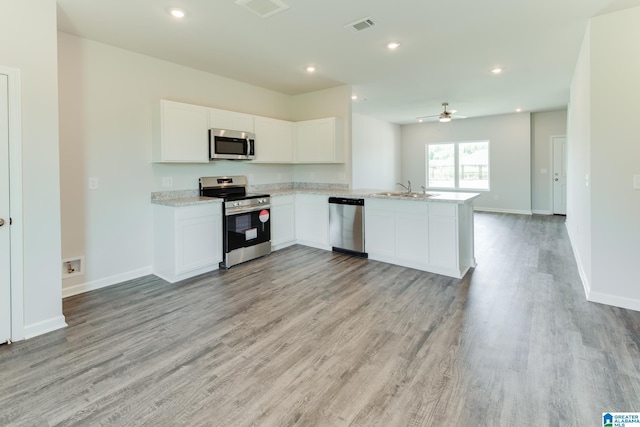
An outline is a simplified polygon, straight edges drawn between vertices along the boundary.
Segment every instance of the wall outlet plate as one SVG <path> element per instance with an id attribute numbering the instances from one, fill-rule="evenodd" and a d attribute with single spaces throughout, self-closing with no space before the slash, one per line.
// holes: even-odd
<path id="1" fill-rule="evenodd" d="M 640 189 L 640 175 L 634 175 L 633 180 L 633 188 L 636 189 Z"/>

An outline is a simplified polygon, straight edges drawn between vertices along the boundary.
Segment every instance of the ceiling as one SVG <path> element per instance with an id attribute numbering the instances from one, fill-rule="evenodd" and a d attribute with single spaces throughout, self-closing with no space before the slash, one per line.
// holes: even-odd
<path id="1" fill-rule="evenodd" d="M 460 114 L 469 117 L 511 113 L 520 108 L 524 111 L 545 111 L 566 108 L 572 75 L 588 19 L 595 16 L 640 5 L 640 0 L 483 0 L 426 1 L 422 0 L 282 0 L 289 8 L 265 19 L 231 0 L 112 0 L 106 1 L 58 0 L 58 30 L 283 93 L 295 95 L 347 84 L 360 99 L 352 106 L 355 112 L 399 124 L 416 123 L 416 117 L 441 113 L 445 101 Z M 356 33 L 344 27 L 362 18 L 371 18 L 375 26 Z M 167 13 L 173 7 L 182 8 L 187 15 L 179 21 Z M 401 45 L 392 51 L 385 46 L 392 40 Z M 318 69 L 312 74 L 304 69 L 312 64 Z M 504 71 L 497 75 L 490 73 L 495 66 Z M 259 0 L 267 5 L 273 0 Z"/>

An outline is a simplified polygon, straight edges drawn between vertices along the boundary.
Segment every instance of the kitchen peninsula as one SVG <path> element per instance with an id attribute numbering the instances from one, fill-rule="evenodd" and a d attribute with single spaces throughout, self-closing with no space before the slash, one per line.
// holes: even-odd
<path id="1" fill-rule="evenodd" d="M 371 190 L 317 189 L 307 188 L 267 189 L 271 196 L 271 237 L 272 249 L 276 250 L 297 244 L 328 250 L 332 250 L 329 240 L 329 197 L 365 198 L 365 247 L 370 259 L 458 278 L 463 277 L 469 269 L 475 267 L 473 227 L 473 201 L 480 193 L 440 192 L 429 195 L 420 194 L 384 193 Z M 189 197 L 164 199 L 157 194 L 151 199 L 158 212 L 171 211 L 167 214 L 171 218 L 183 218 L 182 211 L 208 209 L 207 205 L 211 206 L 211 220 L 199 220 L 211 230 L 210 224 L 220 224 L 220 199 L 195 197 L 195 193 Z M 192 272 L 185 266 L 178 274 L 160 275 L 170 281 L 179 280 L 217 268 L 221 253 L 212 249 L 211 259 L 203 265 L 197 264 Z M 220 236 L 216 236 L 216 243 L 212 246 L 207 231 L 200 233 L 190 233 L 191 238 L 203 239 L 202 243 L 195 246 L 218 247 Z M 155 218 L 156 238 L 166 233 L 166 224 L 160 224 L 157 214 Z M 167 265 L 166 260 L 176 255 L 172 254 L 154 266 L 154 272 L 158 273 L 160 265 Z M 180 241 L 180 237 L 173 237 L 174 241 Z"/>
<path id="2" fill-rule="evenodd" d="M 275 250 L 296 243 L 331 251 L 329 240 L 328 197 L 365 198 L 365 249 L 371 259 L 431 272 L 457 278 L 461 278 L 471 268 L 475 266 L 473 227 L 473 200 L 479 197 L 480 193 L 450 192 L 434 192 L 431 196 L 418 193 L 413 197 L 396 193 L 385 193 L 374 190 L 295 189 L 271 191 L 273 210 L 272 243 Z M 280 241 L 281 227 L 293 227 L 290 220 L 280 226 L 277 221 L 277 212 L 283 210 L 283 205 L 289 206 L 289 217 L 294 216 L 295 229 L 284 233 L 290 237 L 284 241 Z"/>

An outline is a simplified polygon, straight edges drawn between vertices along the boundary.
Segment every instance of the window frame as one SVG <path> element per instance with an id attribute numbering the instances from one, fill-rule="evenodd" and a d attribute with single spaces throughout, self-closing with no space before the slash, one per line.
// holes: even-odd
<path id="1" fill-rule="evenodd" d="M 491 147 L 490 140 L 468 140 L 464 141 L 455 141 L 441 142 L 425 143 L 425 178 L 426 188 L 430 190 L 451 191 L 464 191 L 485 192 L 489 192 L 491 188 L 491 178 L 490 151 Z M 470 143 L 487 143 L 487 188 L 460 187 L 460 144 L 469 144 Z M 446 145 L 451 143 L 454 147 L 454 187 L 440 187 L 430 186 L 429 173 L 429 147 L 437 145 Z"/>

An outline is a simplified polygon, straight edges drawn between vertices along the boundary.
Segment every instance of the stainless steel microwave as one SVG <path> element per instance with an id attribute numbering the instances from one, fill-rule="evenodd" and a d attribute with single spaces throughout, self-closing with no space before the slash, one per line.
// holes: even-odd
<path id="1" fill-rule="evenodd" d="M 255 158 L 255 137 L 254 133 L 238 131 L 213 128 L 209 130 L 209 154 L 211 160 L 219 159 L 240 160 L 250 160 Z"/>

